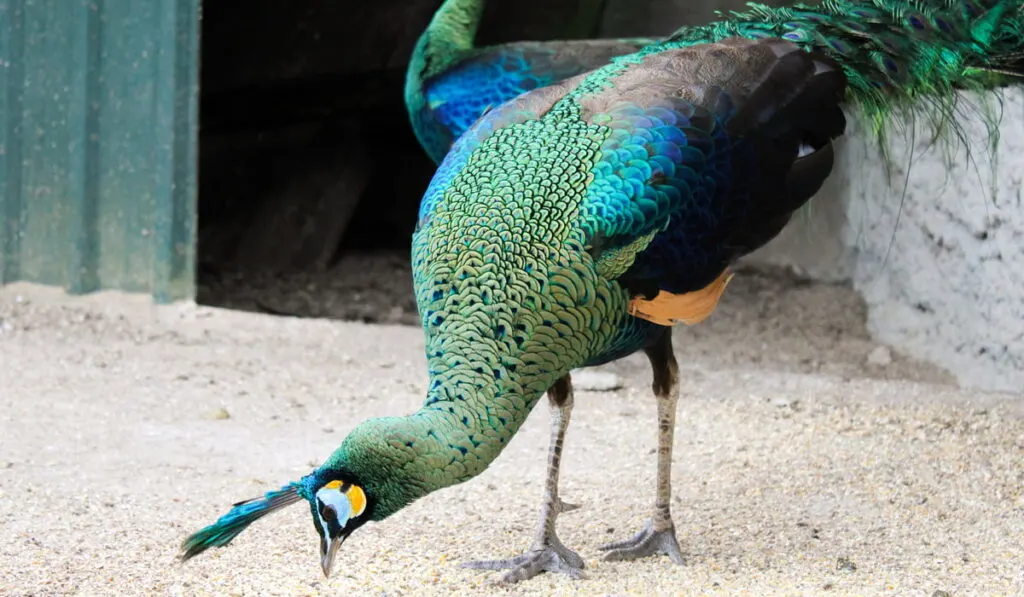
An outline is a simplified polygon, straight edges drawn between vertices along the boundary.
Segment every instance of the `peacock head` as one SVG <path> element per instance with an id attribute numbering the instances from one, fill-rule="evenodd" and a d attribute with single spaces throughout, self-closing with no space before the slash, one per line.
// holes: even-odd
<path id="1" fill-rule="evenodd" d="M 325 577 L 329 577 L 335 556 L 341 545 L 353 531 L 369 521 L 370 505 L 366 491 L 359 485 L 342 479 L 333 479 L 316 490 L 310 503 L 314 524 L 320 536 L 320 547 L 321 565 Z"/>
<path id="2" fill-rule="evenodd" d="M 267 493 L 262 497 L 237 503 L 214 523 L 189 536 L 182 544 L 182 560 L 187 560 L 213 547 L 224 547 L 256 520 L 304 499 L 309 503 L 314 525 L 320 537 L 321 565 L 325 576 L 329 576 L 333 562 L 340 546 L 354 531 L 370 520 L 379 521 L 389 516 L 426 492 L 423 483 L 405 467 L 395 465 L 408 462 L 408 454 L 403 458 L 390 449 L 388 435 L 384 430 L 388 423 L 388 419 L 377 419 L 365 422 L 356 428 L 324 464 L 299 481 Z"/>
<path id="3" fill-rule="evenodd" d="M 333 562 L 340 546 L 354 531 L 370 520 L 376 503 L 371 493 L 347 472 L 328 468 L 320 468 L 296 483 L 290 483 L 280 489 L 266 493 L 263 497 L 236 503 L 231 510 L 212 524 L 189 536 L 183 543 L 182 560 L 187 560 L 212 547 L 224 547 L 252 523 L 266 515 L 305 499 L 309 502 L 314 525 L 320 537 L 321 566 L 325 575 L 329 577 Z"/>

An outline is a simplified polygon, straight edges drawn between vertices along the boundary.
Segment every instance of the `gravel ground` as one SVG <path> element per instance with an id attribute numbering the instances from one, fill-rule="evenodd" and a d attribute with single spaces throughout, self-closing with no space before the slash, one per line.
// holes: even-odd
<path id="1" fill-rule="evenodd" d="M 20 284 L 0 288 L 0 538 L 0 595 L 421 595 L 425 594 L 594 595 L 1024 595 L 1024 406 L 1019 397 L 963 391 L 949 385 L 949 376 L 872 344 L 863 330 L 863 305 L 844 287 L 796 283 L 784 277 L 748 273 L 735 278 L 722 306 L 706 324 L 676 331 L 685 391 L 678 415 L 674 515 L 687 565 L 676 567 L 663 558 L 605 564 L 596 547 L 640 528 L 652 497 L 656 422 L 646 363 L 637 355 L 605 368 L 625 382 L 620 390 L 579 392 L 563 463 L 563 496 L 583 507 L 559 519 L 560 537 L 586 559 L 589 577 L 579 582 L 548 574 L 508 589 L 489 584 L 497 575 L 458 568 L 468 558 L 514 555 L 528 546 L 541 493 L 548 415 L 540 408 L 491 468 L 475 480 L 427 497 L 383 523 L 366 525 L 345 543 L 330 581 L 321 576 L 309 509 L 299 506 L 258 522 L 232 545 L 182 565 L 175 560 L 180 540 L 237 502 L 299 477 L 329 454 L 352 427 L 364 418 L 412 411 L 421 401 L 426 382 L 420 332 L 414 327 L 282 317 L 184 305 L 154 308 L 146 300 L 110 292 L 70 299 L 53 290 Z M 396 306 L 367 294 L 361 308 L 373 313 Z"/>

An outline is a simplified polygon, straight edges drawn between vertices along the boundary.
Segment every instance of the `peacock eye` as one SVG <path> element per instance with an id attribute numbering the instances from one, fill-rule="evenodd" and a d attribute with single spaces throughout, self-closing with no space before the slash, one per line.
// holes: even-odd
<path id="1" fill-rule="evenodd" d="M 320 504 L 320 508 L 319 508 L 321 517 L 324 521 L 330 523 L 337 522 L 337 516 L 336 511 L 332 508 L 328 506 L 321 501 Z"/>

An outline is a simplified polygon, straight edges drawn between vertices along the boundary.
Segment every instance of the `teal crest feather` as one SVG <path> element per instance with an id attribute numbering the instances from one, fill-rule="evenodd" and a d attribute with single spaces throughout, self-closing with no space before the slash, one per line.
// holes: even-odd
<path id="1" fill-rule="evenodd" d="M 268 492 L 263 497 L 236 503 L 229 512 L 220 517 L 216 522 L 190 535 L 182 545 L 183 552 L 182 559 L 187 560 L 212 547 L 222 547 L 227 545 L 253 522 L 286 506 L 309 498 L 301 494 L 303 487 L 300 483 L 291 483 L 280 489 Z"/>

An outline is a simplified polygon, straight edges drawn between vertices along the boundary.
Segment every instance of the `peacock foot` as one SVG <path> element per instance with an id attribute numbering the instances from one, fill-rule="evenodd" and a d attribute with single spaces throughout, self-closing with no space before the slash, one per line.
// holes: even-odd
<path id="1" fill-rule="evenodd" d="M 558 513 L 565 513 L 573 511 L 579 509 L 581 505 L 573 503 L 569 503 L 559 499 L 557 503 L 558 505 Z"/>
<path id="2" fill-rule="evenodd" d="M 631 560 L 658 554 L 666 554 L 675 564 L 684 564 L 684 559 L 681 553 L 675 533 L 674 525 L 664 530 L 655 530 L 652 522 L 648 522 L 646 526 L 632 538 L 603 545 L 598 548 L 606 553 L 604 559 L 608 561 L 614 561 Z"/>
<path id="3" fill-rule="evenodd" d="M 574 579 L 580 579 L 585 577 L 583 571 L 585 564 L 582 558 L 575 552 L 567 548 L 555 537 L 549 537 L 543 547 L 533 549 L 526 553 L 512 558 L 501 560 L 485 560 L 465 562 L 462 567 L 474 569 L 495 570 L 509 570 L 502 576 L 500 583 L 513 583 L 530 579 L 543 572 L 564 573 Z"/>

